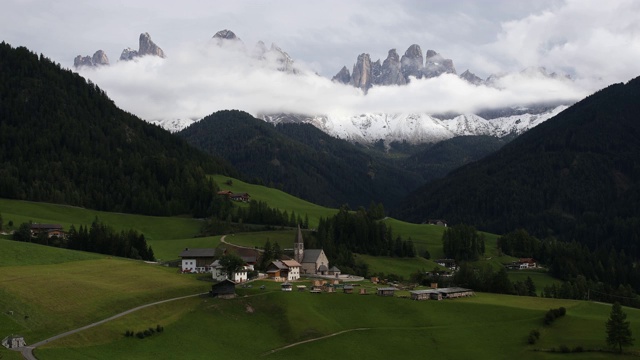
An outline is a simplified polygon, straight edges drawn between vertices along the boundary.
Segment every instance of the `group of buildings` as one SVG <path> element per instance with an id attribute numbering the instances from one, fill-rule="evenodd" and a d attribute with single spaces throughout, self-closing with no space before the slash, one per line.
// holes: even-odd
<path id="1" fill-rule="evenodd" d="M 236 247 L 233 251 L 243 260 L 244 264 L 242 268 L 232 274 L 227 274 L 219 259 L 226 252 L 222 248 L 196 248 L 192 249 L 186 248 L 180 255 L 182 272 L 193 273 L 211 273 L 214 280 L 221 281 L 227 279 L 240 283 L 248 280 L 248 273 L 254 270 L 262 253 L 256 249 L 242 248 Z M 301 229 L 298 227 L 293 249 L 290 257 L 275 260 L 268 264 L 266 271 L 266 276 L 277 281 L 294 281 L 299 279 L 301 275 L 321 275 L 340 276 L 340 270 L 334 266 L 330 268 L 328 258 L 322 249 L 305 249 Z"/>

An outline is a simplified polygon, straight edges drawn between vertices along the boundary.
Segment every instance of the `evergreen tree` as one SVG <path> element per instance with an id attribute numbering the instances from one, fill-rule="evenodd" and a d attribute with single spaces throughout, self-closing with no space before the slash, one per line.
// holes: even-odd
<path id="1" fill-rule="evenodd" d="M 609 319 L 606 323 L 606 334 L 607 332 L 606 343 L 610 346 L 618 349 L 618 352 L 622 352 L 622 347 L 633 345 L 634 338 L 633 340 L 630 326 L 630 322 L 626 320 L 627 315 L 623 312 L 619 302 L 615 302 L 612 307 Z"/>

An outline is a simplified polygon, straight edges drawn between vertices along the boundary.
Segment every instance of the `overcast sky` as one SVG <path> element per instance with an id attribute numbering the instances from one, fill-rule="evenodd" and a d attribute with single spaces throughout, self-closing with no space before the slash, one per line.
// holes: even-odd
<path id="1" fill-rule="evenodd" d="M 91 55 L 100 48 L 106 52 L 112 64 L 108 69 L 81 72 L 99 85 L 123 108 L 149 120 L 162 118 L 201 117 L 220 109 L 237 108 L 254 113 L 280 111 L 319 113 L 474 111 L 484 106 L 515 106 L 528 102 L 560 100 L 575 101 L 608 84 L 627 81 L 640 74 L 640 0 L 549 0 L 521 1 L 511 0 L 319 1 L 280 0 L 276 1 L 137 1 L 125 0 L 93 1 L 3 0 L 0 6 L 0 38 L 14 46 L 25 46 L 71 69 L 75 55 Z M 411 44 L 419 44 L 423 51 L 432 49 L 452 60 L 459 74 L 468 69 L 483 78 L 495 73 L 516 72 L 531 66 L 544 66 L 548 71 L 572 75 L 573 82 L 519 79 L 515 76 L 505 79 L 500 89 L 470 86 L 454 77 L 416 81 L 403 88 L 375 89 L 365 96 L 356 90 L 327 81 L 345 65 L 350 71 L 359 54 L 368 52 L 373 60 L 386 58 L 388 50 L 394 47 L 401 56 Z M 221 29 L 231 29 L 250 49 L 259 40 L 276 44 L 289 53 L 297 66 L 309 72 L 297 77 L 282 74 L 232 53 L 211 49 L 210 38 Z M 116 61 L 125 47 L 138 48 L 138 35 L 146 31 L 167 55 L 167 60 L 145 59 L 127 64 Z"/>

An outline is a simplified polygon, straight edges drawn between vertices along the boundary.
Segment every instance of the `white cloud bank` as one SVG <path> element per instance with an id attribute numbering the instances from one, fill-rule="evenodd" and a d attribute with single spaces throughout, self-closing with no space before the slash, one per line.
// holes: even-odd
<path id="1" fill-rule="evenodd" d="M 174 119 L 199 119 L 221 109 L 241 109 L 253 114 L 287 112 L 314 115 L 351 115 L 365 113 L 467 113 L 486 108 L 517 106 L 545 102 L 573 102 L 609 84 L 628 81 L 640 74 L 640 1 L 630 0 L 606 1 L 568 0 L 563 2 L 552 2 L 547 8 L 515 20 L 503 21 L 493 39 L 474 44 L 470 38 L 462 47 L 453 42 L 446 48 L 446 38 L 435 30 L 446 28 L 444 19 L 440 27 L 406 32 L 406 26 L 397 27 L 398 18 L 412 27 L 425 23 L 417 18 L 428 12 L 410 2 L 407 7 L 395 6 L 388 13 L 396 20 L 385 23 L 384 35 L 366 36 L 379 47 L 380 38 L 398 45 L 407 40 L 420 44 L 421 40 L 437 41 L 437 48 L 422 43 L 423 48 L 436 48 L 446 57 L 451 57 L 460 73 L 466 68 L 483 76 L 493 73 L 508 72 L 512 74 L 498 80 L 495 87 L 473 86 L 451 74 L 432 79 L 413 80 L 408 86 L 375 87 L 366 95 L 352 87 L 333 83 L 325 77 L 315 75 L 318 63 L 308 58 L 295 59 L 298 67 L 308 67 L 296 76 L 274 70 L 274 65 L 256 60 L 234 51 L 227 51 L 211 44 L 194 43 L 164 48 L 168 59 L 147 57 L 131 62 L 114 62 L 108 67 L 80 70 L 81 74 L 98 84 L 121 107 L 147 120 Z M 286 46 L 322 43 L 326 48 L 314 52 L 320 56 L 332 53 L 332 47 L 345 48 L 345 41 L 358 40 L 357 45 L 349 45 L 352 52 L 366 50 L 365 41 L 339 26 L 371 35 L 376 34 L 365 16 L 356 16 L 362 7 L 354 6 L 344 9 L 344 21 L 325 24 L 330 31 L 320 31 L 320 25 L 311 26 L 317 36 L 310 36 L 303 16 L 299 16 L 299 35 L 291 29 L 283 32 L 294 37 L 285 39 Z M 574 81 L 519 74 L 521 70 L 531 66 L 544 66 L 548 71 L 571 75 Z M 457 31 L 455 36 L 463 37 L 487 27 L 485 19 L 465 15 L 468 31 Z M 331 65 L 336 73 L 343 64 Z M 163 38 L 157 37 L 157 43 L 163 47 Z M 451 27 L 462 26 L 458 20 Z M 284 48 L 295 55 L 295 49 Z M 341 34 L 335 39 L 331 38 L 332 34 Z"/>
<path id="2" fill-rule="evenodd" d="M 473 112 L 480 109 L 524 105 L 543 102 L 572 102 L 588 94 L 571 81 L 518 74 L 506 76 L 498 80 L 497 87 L 474 86 L 454 75 L 446 75 L 430 79 L 414 79 L 406 86 L 373 87 L 365 96 L 361 90 L 345 85 L 339 84 L 303 68 L 298 75 L 277 71 L 274 63 L 249 57 L 245 53 L 208 44 L 186 46 L 164 59 L 149 56 L 126 62 L 120 61 L 108 66 L 96 68 L 81 68 L 80 73 L 99 85 L 121 107 L 147 120 L 174 119 L 199 119 L 218 110 L 229 109 L 240 109 L 255 115 L 263 113 L 294 113 L 312 115 L 354 115 L 364 113 L 416 113 Z"/>

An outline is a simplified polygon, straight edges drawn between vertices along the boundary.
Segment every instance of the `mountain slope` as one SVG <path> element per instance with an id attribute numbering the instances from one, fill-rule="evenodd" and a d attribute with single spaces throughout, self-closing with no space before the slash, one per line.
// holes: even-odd
<path id="1" fill-rule="evenodd" d="M 283 124 L 275 127 L 240 111 L 220 111 L 205 118 L 177 134 L 192 144 L 210 153 L 222 156 L 230 161 L 235 167 L 249 178 L 277 187 L 291 194 L 321 205 L 336 207 L 346 203 L 352 206 L 368 206 L 371 201 L 381 202 L 387 205 L 394 204 L 411 190 L 420 185 L 419 177 L 393 166 L 379 158 L 368 155 L 352 144 L 331 137 L 310 125 L 302 124 Z"/>
<path id="2" fill-rule="evenodd" d="M 78 75 L 63 69 L 43 56 L 38 56 L 24 48 L 14 48 L 3 42 L 0 46 L 0 197 L 75 205 L 101 210 L 130 212 L 154 215 L 162 215 L 190 213 L 203 216 L 209 209 L 215 196 L 214 190 L 206 178 L 205 173 L 236 173 L 230 166 L 189 146 L 186 142 L 161 129 L 117 108 L 102 90 Z"/>
<path id="3" fill-rule="evenodd" d="M 445 218 L 451 223 L 470 223 L 490 232 L 503 233 L 522 227 L 539 236 L 554 236 L 566 240 L 576 240 L 594 247 L 612 245 L 636 256 L 640 255 L 640 135 L 640 77 L 625 84 L 613 85 L 590 96 L 558 115 L 517 138 L 497 152 L 480 161 L 454 171 L 445 178 L 428 184 L 405 199 L 400 214 L 402 218 L 419 221 L 429 218 Z"/>

